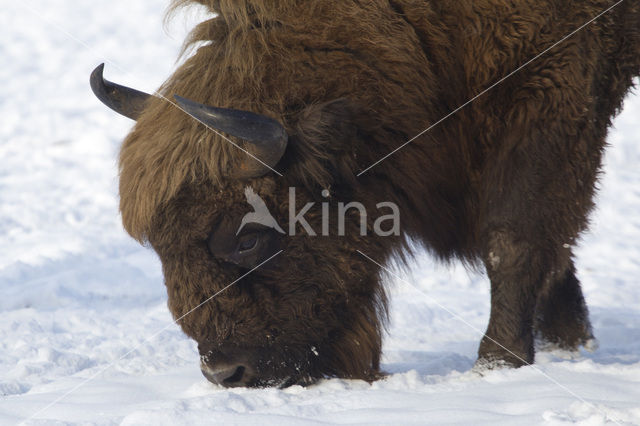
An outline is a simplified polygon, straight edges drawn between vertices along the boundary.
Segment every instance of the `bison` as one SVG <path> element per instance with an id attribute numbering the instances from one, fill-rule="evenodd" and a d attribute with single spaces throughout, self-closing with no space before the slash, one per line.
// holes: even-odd
<path id="1" fill-rule="evenodd" d="M 225 386 L 282 386 L 312 383 L 323 376 L 372 380 L 380 377 L 381 338 L 388 312 L 379 264 L 394 256 L 409 257 L 415 240 L 442 261 L 459 259 L 467 265 L 485 267 L 491 282 L 491 319 L 479 346 L 477 366 L 521 366 L 533 363 L 535 336 L 572 351 L 594 339 L 571 250 L 588 223 L 608 128 L 640 71 L 640 2 L 633 0 L 456 0 L 372 0 L 368 1 L 296 0 L 180 0 L 173 7 L 199 3 L 213 15 L 196 27 L 186 42 L 190 55 L 154 96 L 104 80 L 102 65 L 90 77 L 94 93 L 108 106 L 137 122 L 122 144 L 120 156 L 120 206 L 124 227 L 138 242 L 149 243 L 161 259 L 171 313 L 186 334 L 198 343 L 202 372 L 210 381 Z M 400 232 L 374 233 L 374 213 L 381 202 L 398 206 Z M 247 220 L 258 211 L 269 211 L 269 222 Z M 338 233 L 335 212 L 342 206 L 344 231 Z M 251 195 L 256 210 L 245 201 Z M 348 208 L 356 201 L 363 209 Z"/>

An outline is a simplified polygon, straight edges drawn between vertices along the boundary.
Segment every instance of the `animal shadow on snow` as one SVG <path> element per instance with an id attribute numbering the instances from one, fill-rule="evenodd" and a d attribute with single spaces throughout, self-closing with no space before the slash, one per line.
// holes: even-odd
<path id="1" fill-rule="evenodd" d="M 412 370 L 416 371 L 421 375 L 432 375 L 445 376 L 455 371 L 460 372 L 470 371 L 474 364 L 475 360 L 457 353 L 451 352 L 404 351 L 393 351 L 384 355 L 382 366 L 382 370 L 389 375 L 406 373 Z"/>

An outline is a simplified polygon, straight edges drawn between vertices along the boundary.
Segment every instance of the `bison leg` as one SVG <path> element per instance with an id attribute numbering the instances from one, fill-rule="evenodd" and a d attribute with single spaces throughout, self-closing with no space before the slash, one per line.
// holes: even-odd
<path id="1" fill-rule="evenodd" d="M 587 307 L 582 293 L 579 280 L 575 277 L 575 269 L 572 261 L 569 261 L 569 265 L 564 272 L 553 275 L 548 281 L 546 286 L 541 292 L 538 298 L 534 328 L 538 338 L 542 340 L 543 344 L 548 347 L 574 351 L 582 345 L 588 348 L 595 343 L 590 324 Z"/>
<path id="2" fill-rule="evenodd" d="M 540 253 L 523 238 L 518 237 L 516 233 L 503 228 L 498 230 L 488 232 L 488 243 L 484 260 L 491 283 L 491 309 L 489 325 L 478 350 L 479 357 L 477 366 L 491 368 L 501 366 L 519 367 L 533 362 L 534 355 L 533 322 L 538 292 L 543 276 L 539 271 L 547 270 L 543 267 Z"/>

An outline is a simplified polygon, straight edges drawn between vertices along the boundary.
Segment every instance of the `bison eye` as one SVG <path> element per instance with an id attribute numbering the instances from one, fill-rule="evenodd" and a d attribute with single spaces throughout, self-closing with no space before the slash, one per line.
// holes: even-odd
<path id="1" fill-rule="evenodd" d="M 242 237 L 241 238 L 238 244 L 238 252 L 241 253 L 246 252 L 255 248 L 258 242 L 259 236 L 256 232 L 252 234 L 249 234 Z"/>
<path id="2" fill-rule="evenodd" d="M 237 225 L 231 221 L 230 224 L 223 223 L 215 228 L 208 237 L 206 243 L 210 253 L 213 257 L 221 261 L 237 265 L 246 268 L 253 268 L 277 252 L 279 248 L 280 244 L 277 231 L 275 231 L 262 225 L 252 223 L 248 224 L 241 230 L 239 235 L 236 235 Z"/>

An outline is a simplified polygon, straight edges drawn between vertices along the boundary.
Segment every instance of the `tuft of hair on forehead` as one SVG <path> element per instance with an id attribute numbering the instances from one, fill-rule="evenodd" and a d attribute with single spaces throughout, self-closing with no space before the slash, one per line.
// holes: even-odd
<path id="1" fill-rule="evenodd" d="M 214 16 L 196 26 L 189 34 L 182 46 L 181 56 L 187 54 L 192 48 L 200 43 L 216 39 L 215 35 L 216 29 L 226 31 L 228 40 L 234 40 L 237 44 L 239 38 L 246 38 L 248 30 L 255 29 L 255 25 L 266 28 L 270 22 L 277 22 L 284 15 L 291 12 L 292 7 L 299 3 L 298 0 L 173 0 L 170 5 L 165 16 L 165 24 L 170 20 L 181 10 L 188 7 L 201 6 Z M 239 65 L 246 64 L 248 69 L 258 63 L 248 57 Z M 263 38 L 256 40 L 266 46 L 266 42 Z M 304 7 L 312 8 L 312 3 L 306 0 L 309 4 Z M 253 35 L 259 34 L 259 32 L 252 31 Z"/>
<path id="2" fill-rule="evenodd" d="M 210 13 L 221 18 L 225 22 L 241 30 L 249 28 L 252 24 L 273 21 L 277 21 L 278 17 L 285 13 L 299 2 L 295 0 L 173 0 L 168 9 L 165 17 L 165 21 L 171 20 L 178 11 L 186 7 L 197 6 L 203 7 Z M 187 41 L 187 44 L 193 41 L 203 40 L 207 40 L 206 33 L 206 23 L 203 23 L 202 27 L 195 30 Z"/>
<path id="3" fill-rule="evenodd" d="M 200 5 L 206 8 L 212 13 L 218 14 L 227 19 L 242 21 L 248 23 L 256 19 L 274 17 L 280 12 L 299 3 L 299 0 L 173 0 L 168 8 L 169 16 L 177 10 L 186 6 Z"/>

